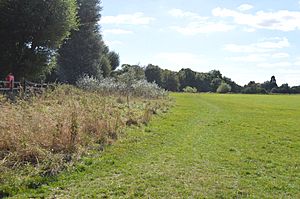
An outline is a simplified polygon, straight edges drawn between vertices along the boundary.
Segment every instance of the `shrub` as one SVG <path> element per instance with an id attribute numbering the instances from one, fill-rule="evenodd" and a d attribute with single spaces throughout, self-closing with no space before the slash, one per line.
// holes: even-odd
<path id="1" fill-rule="evenodd" d="M 135 80 L 133 79 L 129 81 L 126 80 L 122 81 L 122 79 L 118 81 L 115 79 L 111 78 L 107 78 L 100 80 L 97 79 L 93 77 L 90 77 L 86 75 L 79 79 L 78 80 L 76 84 L 79 88 L 81 88 L 85 90 L 99 92 L 106 95 L 124 95 L 122 96 L 128 95 L 137 97 L 152 98 L 166 97 L 167 93 L 164 89 L 160 88 L 156 83 L 150 83 L 145 80 Z"/>
<path id="2" fill-rule="evenodd" d="M 97 90 L 98 86 L 100 83 L 100 82 L 97 78 L 91 77 L 87 76 L 89 75 L 85 75 L 83 76 L 77 80 L 76 85 L 80 88 L 85 89 L 83 90 L 93 91 Z"/>
<path id="3" fill-rule="evenodd" d="M 271 89 L 270 93 L 279 93 L 279 89 L 276 87 L 275 87 Z"/>
<path id="4" fill-rule="evenodd" d="M 220 83 L 222 84 L 217 88 L 217 93 L 227 93 L 231 91 L 231 86 L 229 84 L 222 82 L 224 83 Z"/>
<path id="5" fill-rule="evenodd" d="M 147 98 L 154 98 L 163 97 L 167 95 L 167 92 L 163 89 L 159 87 L 156 83 L 150 83 L 145 80 L 140 80 L 136 82 L 132 85 L 133 91 L 133 95 L 135 96 Z"/>
<path id="6" fill-rule="evenodd" d="M 187 93 L 197 93 L 197 89 L 193 87 L 188 86 L 184 88 L 183 91 Z"/>

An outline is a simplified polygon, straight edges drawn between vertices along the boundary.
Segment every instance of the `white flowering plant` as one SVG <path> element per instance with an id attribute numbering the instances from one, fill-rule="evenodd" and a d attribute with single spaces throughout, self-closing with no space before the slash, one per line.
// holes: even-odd
<path id="1" fill-rule="evenodd" d="M 84 75 L 84 76 L 78 79 L 76 83 L 77 86 L 82 89 L 89 91 L 99 92 L 104 94 L 111 95 L 122 95 L 126 96 L 130 95 L 131 96 L 147 98 L 156 98 L 165 97 L 169 94 L 168 93 L 167 91 L 161 88 L 155 83 L 150 83 L 145 80 L 146 79 L 136 80 L 132 80 L 124 79 L 126 80 L 121 79 L 117 80 L 114 78 L 108 78 L 98 79 L 94 77 L 89 77 L 88 75 Z M 130 79 L 130 76 L 126 76 L 129 77 Z"/>

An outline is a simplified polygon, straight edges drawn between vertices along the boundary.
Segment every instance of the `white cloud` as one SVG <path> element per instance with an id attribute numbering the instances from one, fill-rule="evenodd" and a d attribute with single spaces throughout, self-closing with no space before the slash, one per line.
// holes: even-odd
<path id="1" fill-rule="evenodd" d="M 188 67 L 194 67 L 198 66 L 202 64 L 207 64 L 202 55 L 192 54 L 194 53 L 182 52 L 163 52 L 154 56 L 153 60 L 151 60 L 155 63 L 156 62 L 160 63 L 163 59 L 164 64 L 167 69 L 179 71 L 181 68 Z"/>
<path id="2" fill-rule="evenodd" d="M 238 10 L 243 11 L 247 11 L 252 9 L 254 7 L 252 5 L 248 4 L 243 4 L 239 6 L 238 9 Z"/>
<path id="3" fill-rule="evenodd" d="M 287 53 L 276 53 L 272 55 L 272 58 L 279 59 L 287 58 L 291 56 Z"/>
<path id="4" fill-rule="evenodd" d="M 119 35 L 124 34 L 133 34 L 133 31 L 122 29 L 107 29 L 102 32 L 106 35 L 111 34 Z"/>
<path id="5" fill-rule="evenodd" d="M 245 27 L 243 30 L 243 31 L 251 33 L 251 32 L 255 32 L 257 30 L 254 28 Z"/>
<path id="6" fill-rule="evenodd" d="M 203 22 L 191 22 L 184 26 L 173 26 L 170 28 L 182 34 L 187 35 L 195 35 L 203 33 L 224 32 L 227 32 L 232 30 L 236 27 L 230 25 L 224 24 L 220 22 L 221 23 Z"/>
<path id="7" fill-rule="evenodd" d="M 300 57 L 299 57 L 297 58 L 296 59 L 296 60 L 294 64 L 296 66 L 300 66 Z M 299 70 L 300 70 L 300 69 L 299 68 Z"/>
<path id="8" fill-rule="evenodd" d="M 191 12 L 187 11 L 184 11 L 180 9 L 173 9 L 169 11 L 168 14 L 174 17 L 183 18 L 198 19 L 205 19 L 208 17 L 202 17 L 200 16 L 196 13 Z"/>
<path id="9" fill-rule="evenodd" d="M 276 62 L 274 63 L 261 63 L 257 64 L 258 67 L 265 68 L 275 68 L 284 67 L 288 67 L 293 65 L 293 63 L 289 62 Z"/>
<path id="10" fill-rule="evenodd" d="M 287 38 L 283 38 L 276 37 L 272 38 L 268 38 L 263 40 L 265 41 L 255 44 L 258 46 L 256 47 L 267 49 L 279 49 L 283 48 L 290 47 L 290 44 Z"/>
<path id="11" fill-rule="evenodd" d="M 289 42 L 288 42 L 287 38 L 281 38 L 275 37 L 273 38 L 266 38 L 256 43 L 245 45 L 232 44 L 228 44 L 225 46 L 225 50 L 236 53 L 244 53 L 240 56 L 232 56 L 225 59 L 235 62 L 246 63 L 257 63 L 256 66 L 260 68 L 270 68 L 275 69 L 285 67 L 289 67 L 294 64 L 288 61 L 285 61 L 290 55 L 284 52 L 279 52 L 277 51 L 290 46 Z M 273 59 L 274 63 L 271 63 Z"/>
<path id="12" fill-rule="evenodd" d="M 144 13 L 140 12 L 136 12 L 138 13 L 128 14 L 123 14 L 115 16 L 104 16 L 100 22 L 102 24 L 114 24 L 121 25 L 119 24 L 132 25 L 146 25 L 150 23 L 156 19 L 154 18 L 145 16 Z"/>
<path id="13" fill-rule="evenodd" d="M 227 60 L 233 61 L 236 62 L 242 62 L 246 63 L 253 62 L 260 62 L 260 64 L 269 66 L 272 64 L 266 64 L 261 62 L 265 62 L 269 60 L 273 60 L 276 59 L 276 60 L 288 58 L 290 55 L 287 53 L 261 53 L 259 54 L 252 54 L 241 56 L 228 57 Z M 281 64 L 283 63 L 285 62 L 281 62 Z M 299 63 L 300 65 L 300 62 Z"/>
<path id="14" fill-rule="evenodd" d="M 280 10 L 275 12 L 271 12 L 259 11 L 254 14 L 247 14 L 237 11 L 219 7 L 212 10 L 212 14 L 216 17 L 221 17 L 223 18 L 232 17 L 234 21 L 236 24 L 248 26 L 252 28 L 259 29 L 277 30 L 284 31 L 292 31 L 300 29 L 300 12 L 296 11 Z"/>
<path id="15" fill-rule="evenodd" d="M 195 35 L 204 33 L 223 32 L 227 32 L 234 29 L 236 27 L 235 26 L 227 24 L 227 23 L 221 21 L 217 22 L 213 20 L 209 17 L 205 17 L 201 16 L 196 13 L 185 11 L 178 9 L 173 9 L 168 12 L 171 16 L 179 18 L 184 18 L 190 21 L 186 25 L 182 26 L 171 26 L 170 28 L 182 34 L 187 35 Z"/>
<path id="16" fill-rule="evenodd" d="M 266 54 L 249 54 L 251 55 L 241 56 L 231 57 L 227 58 L 228 60 L 236 62 L 261 62 L 266 61 L 268 56 L 270 55 Z"/>
<path id="17" fill-rule="evenodd" d="M 286 48 L 290 46 L 290 44 L 287 38 L 267 38 L 269 39 L 264 39 L 263 41 L 256 43 L 245 45 L 231 44 L 227 44 L 224 49 L 227 51 L 239 53 L 258 53 L 274 51 L 274 50 Z"/>

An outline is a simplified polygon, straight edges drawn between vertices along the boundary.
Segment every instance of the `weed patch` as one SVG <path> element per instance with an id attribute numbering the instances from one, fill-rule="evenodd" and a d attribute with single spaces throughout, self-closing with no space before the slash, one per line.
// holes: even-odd
<path id="1" fill-rule="evenodd" d="M 104 96 L 94 92 L 86 92 L 71 86 L 58 86 L 55 90 L 48 92 L 41 96 L 33 98 L 29 101 L 20 100 L 12 104 L 1 97 L 0 102 L 1 113 L 0 118 L 0 183 L 1 196 L 17 192 L 21 189 L 36 189 L 46 182 L 43 180 L 56 175 L 63 170 L 71 166 L 90 150 L 98 149 L 99 151 L 103 151 L 106 145 L 111 145 L 124 131 L 125 127 L 132 124 L 137 125 L 148 123 L 150 116 L 144 114 L 153 108 L 161 109 L 168 104 L 168 100 L 160 99 L 150 100 L 152 99 L 145 100 L 141 98 L 132 98 L 129 105 L 119 96 Z M 75 168 L 79 171 L 84 171 L 84 166 Z"/>

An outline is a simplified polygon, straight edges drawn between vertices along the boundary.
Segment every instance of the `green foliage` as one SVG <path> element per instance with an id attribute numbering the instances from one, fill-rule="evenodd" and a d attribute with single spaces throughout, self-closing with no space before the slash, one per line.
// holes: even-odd
<path id="1" fill-rule="evenodd" d="M 157 84 L 161 87 L 167 90 L 172 91 L 178 91 L 180 86 L 178 74 L 175 72 L 168 70 L 164 70 L 157 66 L 150 64 L 145 68 L 145 74 L 147 81 L 151 82 L 155 82 Z"/>
<path id="2" fill-rule="evenodd" d="M 228 84 L 224 82 L 223 81 L 217 89 L 217 93 L 229 93 L 231 90 L 231 86 Z"/>
<path id="3" fill-rule="evenodd" d="M 104 54 L 101 58 L 100 62 L 100 66 L 102 73 L 102 74 L 104 77 L 108 77 L 110 75 L 111 71 L 111 66 L 109 58 L 105 55 Z"/>
<path id="4" fill-rule="evenodd" d="M 195 87 L 196 85 L 196 73 L 190 69 L 188 68 L 186 69 L 181 69 L 178 73 L 179 80 L 180 84 L 180 89 L 182 92 L 183 88 L 184 88 L 188 86 Z"/>
<path id="5" fill-rule="evenodd" d="M 296 94 L 300 94 L 300 86 L 295 86 L 291 88 L 291 93 Z"/>
<path id="6" fill-rule="evenodd" d="M 66 40 L 59 51 L 58 64 L 58 75 L 61 81 L 67 82 L 75 85 L 76 80 L 83 75 L 86 74 L 90 76 L 100 77 L 102 73 L 102 69 L 106 70 L 104 76 L 109 74 L 111 69 L 110 66 L 109 61 L 104 57 L 105 53 L 103 53 L 106 47 L 105 46 L 99 31 L 99 27 L 98 23 L 100 19 L 100 13 L 101 9 L 100 4 L 100 0 L 78 0 L 79 9 L 78 14 L 80 22 L 79 30 L 73 31 L 72 32 L 70 39 Z"/>
<path id="7" fill-rule="evenodd" d="M 271 93 L 277 93 L 288 94 L 293 93 L 293 89 L 290 88 L 288 84 L 283 84 L 279 87 L 276 87 L 272 88 Z"/>
<path id="8" fill-rule="evenodd" d="M 237 84 L 229 78 L 228 78 L 224 76 L 222 79 L 223 81 L 224 82 L 231 86 L 231 92 L 234 93 L 240 93 L 242 89 L 242 88 L 241 86 Z"/>
<path id="9" fill-rule="evenodd" d="M 145 74 L 147 81 L 151 82 L 155 82 L 161 87 L 167 90 L 172 91 L 183 91 L 184 88 L 189 87 L 197 88 L 197 92 L 218 92 L 225 93 L 230 92 L 234 93 L 257 94 L 280 93 L 300 93 L 300 91 L 298 87 L 291 88 L 285 84 L 278 88 L 276 81 L 275 76 L 271 76 L 271 81 L 267 81 L 262 84 L 252 81 L 248 84 L 242 87 L 233 81 L 229 77 L 222 76 L 221 72 L 217 70 L 213 70 L 207 73 L 202 73 L 196 72 L 190 69 L 182 69 L 178 72 L 168 70 L 164 70 L 157 66 L 150 64 L 144 69 L 139 66 L 123 65 L 123 69 L 118 71 L 114 72 L 114 75 L 120 74 L 126 72 L 128 68 L 132 67 L 142 75 L 142 78 Z"/>
<path id="10" fill-rule="evenodd" d="M 120 79 L 131 79 L 130 81 L 125 80 L 126 82 L 130 82 L 136 80 L 140 80 L 145 79 L 145 73 L 143 68 L 138 65 L 135 65 L 123 64 L 121 70 L 116 71 L 116 75 L 120 75 L 118 76 L 122 78 Z M 126 77 L 127 76 L 129 77 Z"/>
<path id="11" fill-rule="evenodd" d="M 145 68 L 145 76 L 149 82 L 155 82 L 161 87 L 167 90 L 172 91 L 183 91 L 184 88 L 188 86 L 191 87 L 196 88 L 198 92 L 215 92 L 222 82 L 227 83 L 231 88 L 231 92 L 237 93 L 241 92 L 242 87 L 237 84 L 229 78 L 223 77 L 219 70 L 213 70 L 207 73 L 202 73 L 196 72 L 188 68 L 186 69 L 181 69 L 178 73 L 173 71 L 168 70 L 164 70 L 157 66 L 150 64 Z"/>
<path id="12" fill-rule="evenodd" d="M 250 81 L 247 86 L 246 84 L 242 90 L 242 93 L 247 94 L 265 94 L 268 92 L 263 88 L 262 88 L 260 84 L 253 81 Z"/>
<path id="13" fill-rule="evenodd" d="M 112 51 L 110 52 L 108 52 L 107 56 L 110 62 L 111 68 L 111 70 L 116 70 L 119 65 L 120 65 L 120 61 L 119 54 L 115 53 L 117 52 Z"/>
<path id="14" fill-rule="evenodd" d="M 183 92 L 190 93 L 197 93 L 197 89 L 193 87 L 188 86 L 184 88 L 183 87 Z"/>
<path id="15" fill-rule="evenodd" d="M 273 82 L 267 81 L 262 84 L 261 85 L 262 89 L 263 88 L 268 92 L 270 92 L 273 88 L 277 88 L 277 85 L 275 81 L 275 83 Z"/>
<path id="16" fill-rule="evenodd" d="M 150 64 L 145 68 L 145 74 L 147 81 L 152 82 L 154 82 L 158 84 L 158 85 L 162 85 L 162 77 L 163 79 L 162 74 L 163 70 L 161 69 L 157 66 Z"/>
<path id="17" fill-rule="evenodd" d="M 197 73 L 196 76 L 196 83 L 197 81 L 196 87 L 199 92 L 207 92 L 211 91 L 211 78 L 209 74 L 207 73 Z"/>
<path id="18" fill-rule="evenodd" d="M 210 76 L 214 79 L 217 78 L 222 79 L 222 75 L 220 71 L 216 70 L 213 70 L 209 72 Z"/>
<path id="19" fill-rule="evenodd" d="M 71 31 L 77 28 L 77 8 L 75 0 L 54 0 L 50 1 L 32 0 L 1 0 L 0 5 L 0 54 L 1 78 L 9 72 L 13 72 L 15 74 L 16 78 L 25 77 L 29 79 L 37 79 L 51 71 L 53 64 L 51 64 L 51 60 L 56 54 L 57 49 L 59 48 L 65 38 L 69 36 Z"/>
<path id="20" fill-rule="evenodd" d="M 216 92 L 218 88 L 221 84 L 222 83 L 222 79 L 218 77 L 213 79 L 212 79 L 211 83 L 210 83 L 212 91 L 212 92 Z"/>
<path id="21" fill-rule="evenodd" d="M 179 84 L 180 86 L 179 79 L 177 73 L 174 72 L 169 70 L 164 70 L 162 73 L 162 83 L 161 87 L 167 90 L 176 92 L 177 91 L 179 90 Z"/>
<path id="22" fill-rule="evenodd" d="M 286 94 L 291 93 L 291 89 L 287 83 L 285 84 L 283 84 L 278 88 L 280 93 Z"/>

